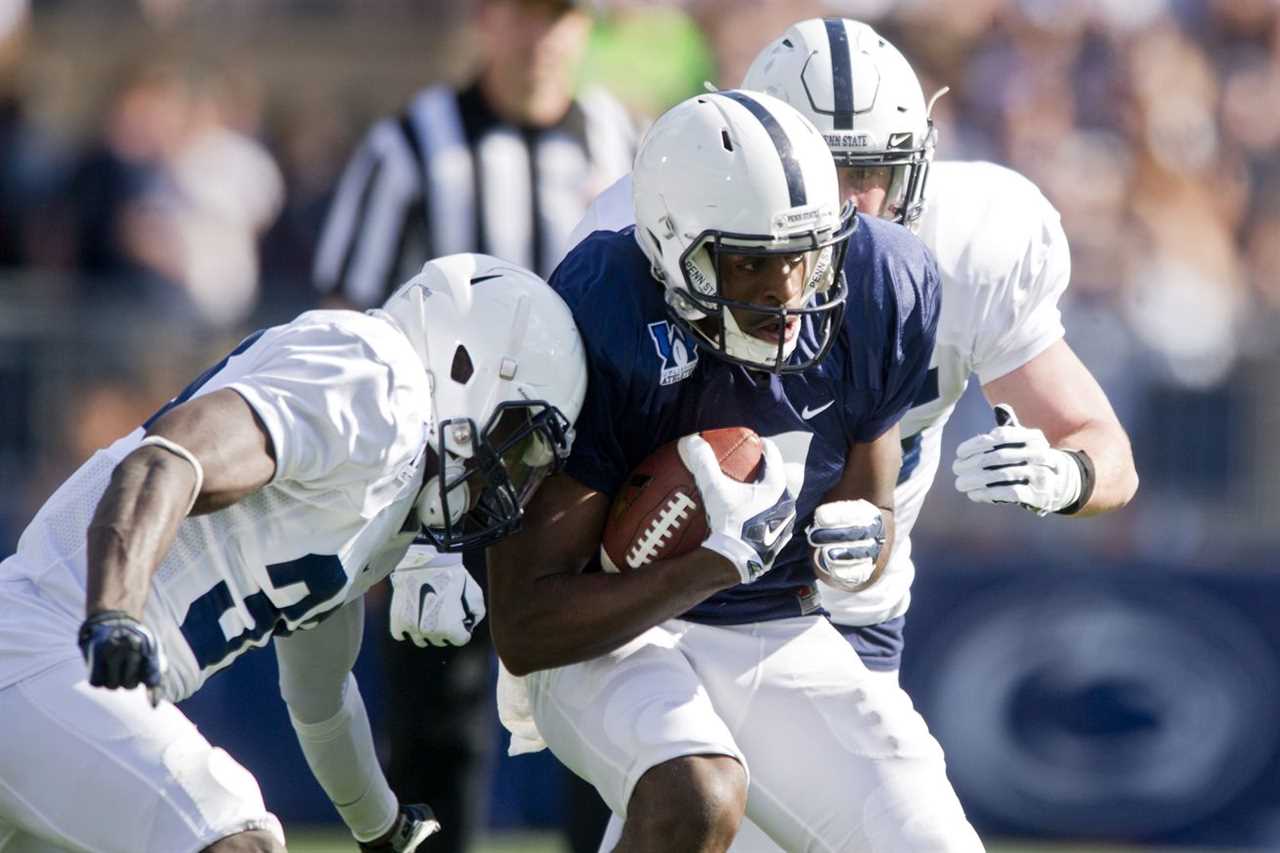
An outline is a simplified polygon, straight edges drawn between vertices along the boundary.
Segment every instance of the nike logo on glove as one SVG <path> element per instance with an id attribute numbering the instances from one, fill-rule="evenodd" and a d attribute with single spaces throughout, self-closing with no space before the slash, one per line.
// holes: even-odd
<path id="1" fill-rule="evenodd" d="M 835 401 L 834 399 L 829 401 L 825 404 L 816 408 L 811 409 L 807 404 L 801 411 L 801 417 L 806 420 L 810 419 L 821 413 L 833 405 Z"/>
<path id="2" fill-rule="evenodd" d="M 766 524 L 761 539 L 763 546 L 767 549 L 771 549 L 778 540 L 787 527 L 785 520 L 777 519 L 772 522 Z"/>
<path id="3" fill-rule="evenodd" d="M 428 583 L 423 583 L 419 591 L 419 615 L 422 612 L 428 595 L 436 593 L 435 589 Z"/>

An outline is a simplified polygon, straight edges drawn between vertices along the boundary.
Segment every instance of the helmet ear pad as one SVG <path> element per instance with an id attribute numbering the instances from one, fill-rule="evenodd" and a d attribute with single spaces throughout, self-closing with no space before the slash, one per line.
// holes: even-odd
<path id="1" fill-rule="evenodd" d="M 471 503 L 469 487 L 465 480 L 455 489 L 459 493 L 452 499 L 446 500 L 444 485 L 463 476 L 464 470 L 461 465 L 448 465 L 444 473 L 431 477 L 425 482 L 416 502 L 416 506 L 420 522 L 427 527 L 441 529 L 459 524 Z"/>

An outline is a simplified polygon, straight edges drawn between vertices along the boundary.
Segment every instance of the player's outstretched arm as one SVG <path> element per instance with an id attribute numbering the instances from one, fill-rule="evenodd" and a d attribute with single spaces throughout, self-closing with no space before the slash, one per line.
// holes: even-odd
<path id="1" fill-rule="evenodd" d="M 107 610 L 118 610 L 140 619 L 151 576 L 171 545 L 181 522 L 187 515 L 205 513 L 226 507 L 268 483 L 276 467 L 269 435 L 245 400 L 232 390 L 222 389 L 179 405 L 159 418 L 147 435 L 160 437 L 171 447 L 148 443 L 128 455 L 115 469 L 88 530 L 88 583 L 86 609 L 89 615 Z"/>
<path id="2" fill-rule="evenodd" d="M 1034 433 L 1041 433 L 1048 449 L 1082 451 L 1088 458 L 1083 466 L 1071 460 L 1076 470 L 1064 465 L 1051 468 L 1064 476 L 1081 475 L 1080 488 L 1064 506 L 1049 505 L 1056 481 L 1045 483 L 1044 495 L 1036 495 L 1034 509 L 1085 516 L 1114 510 L 1127 504 L 1137 490 L 1138 480 L 1129 439 L 1101 387 L 1065 341 L 1061 340 L 1021 367 L 982 386 L 985 395 L 993 405 L 1004 404 L 1012 407 L 1020 424 L 1017 428 L 1032 434 L 1022 438 L 1029 448 L 1037 442 Z M 1017 468 L 1006 468 L 1004 480 L 1016 479 Z M 999 439 L 997 432 L 1011 429 L 1008 425 L 986 434 Z M 1019 443 L 1004 435 L 998 444 Z M 985 446 L 974 450 L 990 456 Z"/>
<path id="3" fill-rule="evenodd" d="M 87 531 L 87 575 L 86 618 L 79 633 L 79 644 L 88 666 L 91 685 L 129 690 L 143 683 L 152 690 L 152 702 L 156 701 L 165 666 L 163 649 L 141 620 L 152 575 L 173 542 L 180 523 L 189 513 L 211 511 L 228 505 L 267 483 L 276 469 L 269 436 L 246 402 L 232 390 L 219 390 L 173 408 L 154 423 L 143 443 L 116 467 Z"/>
<path id="4" fill-rule="evenodd" d="M 730 560 L 707 548 L 698 548 L 681 557 L 651 563 L 642 570 L 618 574 L 580 573 L 600 547 L 609 503 L 607 496 L 587 487 L 563 473 L 546 481 L 526 509 L 521 531 L 488 549 L 489 619 L 496 650 L 511 673 L 518 675 L 580 661 L 607 653 L 663 621 L 681 614 L 716 592 L 743 580 Z"/>

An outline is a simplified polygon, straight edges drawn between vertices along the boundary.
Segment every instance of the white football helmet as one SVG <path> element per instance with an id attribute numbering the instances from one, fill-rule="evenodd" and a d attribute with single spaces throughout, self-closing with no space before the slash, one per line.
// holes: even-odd
<path id="1" fill-rule="evenodd" d="M 937 137 L 930 116 L 933 100 L 926 105 L 922 88 L 910 65 L 900 52 L 866 24 L 845 18 L 813 18 L 795 24 L 758 54 L 743 80 L 742 88 L 771 94 L 799 110 L 818 127 L 839 167 L 889 166 L 891 177 L 882 216 L 914 228 L 923 212 L 925 187 Z"/>
<path id="2" fill-rule="evenodd" d="M 532 272 L 484 254 L 458 254 L 429 261 L 419 274 L 398 289 L 376 313 L 390 319 L 405 332 L 426 367 L 432 390 L 436 440 L 427 447 L 436 456 L 438 474 L 425 483 L 417 505 L 425 536 L 441 551 L 455 551 L 487 545 L 518 529 L 523 507 L 541 482 L 561 466 L 570 452 L 573 422 L 579 414 L 586 390 L 587 373 L 584 349 L 569 308 L 550 286 Z"/>
<path id="3" fill-rule="evenodd" d="M 632 173 L 637 242 L 651 264 L 653 274 L 664 286 L 671 317 L 714 353 L 732 362 L 777 373 L 803 370 L 826 356 L 840 327 L 846 294 L 842 261 L 855 221 L 851 207 L 842 213 L 834 164 L 819 132 L 800 113 L 769 95 L 728 90 L 694 96 L 669 110 L 655 121 L 640 143 Z M 765 255 L 808 255 L 804 307 L 790 308 L 732 301 L 724 296 L 720 283 L 719 262 L 722 253 Z M 799 334 L 779 334 L 776 344 L 746 333 L 734 319 L 730 308 L 754 311 L 785 329 L 790 319 L 801 319 Z M 799 348 L 803 357 L 791 359 Z"/>

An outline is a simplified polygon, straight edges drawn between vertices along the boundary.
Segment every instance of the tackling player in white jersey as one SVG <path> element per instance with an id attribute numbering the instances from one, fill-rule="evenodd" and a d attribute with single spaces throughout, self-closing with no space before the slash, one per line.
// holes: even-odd
<path id="1" fill-rule="evenodd" d="M 251 775 L 220 749 L 212 747 L 174 705 L 246 651 L 275 640 L 281 689 L 306 760 L 363 850 L 412 851 L 438 826 L 426 807 L 399 805 L 379 768 L 363 703 L 351 672 L 363 629 L 363 593 L 389 573 L 405 571 L 415 605 L 392 624 L 418 641 L 431 638 L 442 609 L 471 610 L 460 641 L 483 614 L 481 601 L 461 582 L 444 603 L 421 584 L 423 561 L 399 563 L 420 535 L 444 552 L 491 543 L 518 528 L 524 502 L 566 456 L 587 380 L 582 346 L 566 304 L 534 274 L 484 255 L 457 255 L 430 262 L 380 308 L 366 313 L 318 310 L 251 336 L 138 429 L 95 454 L 41 508 L 0 573 L 0 851 L 66 850 L 123 853 L 282 851 L 284 836 Z"/>
<path id="2" fill-rule="evenodd" d="M 849 590 L 822 583 L 823 604 L 870 669 L 895 683 L 902 649 L 902 629 L 914 574 L 909 536 L 940 463 L 942 430 L 973 375 L 996 410 L 997 427 L 960 444 L 952 467 L 957 488 L 975 502 L 1018 504 L 1038 514 L 1092 515 L 1125 506 L 1138 486 L 1129 442 L 1102 389 L 1066 343 L 1057 303 L 1070 279 L 1070 255 L 1057 212 L 1032 182 L 1010 169 L 984 162 L 932 162 L 935 134 L 920 84 L 905 57 L 867 25 L 843 18 L 800 21 L 761 51 L 747 72 L 742 88 L 766 92 L 793 105 L 820 128 L 835 158 L 843 199 L 855 201 L 860 211 L 902 223 L 915 231 L 936 256 L 942 276 L 942 310 L 929 381 L 902 422 L 903 465 L 894 497 L 895 538 L 890 560 L 880 575 L 865 564 L 864 582 Z M 634 222 L 629 176 L 612 185 L 593 204 L 569 241 L 574 246 L 595 230 L 616 230 Z M 740 851 L 777 848 L 746 820 L 732 849 Z M 612 849 L 621 825 L 613 818 L 601 849 Z"/>

